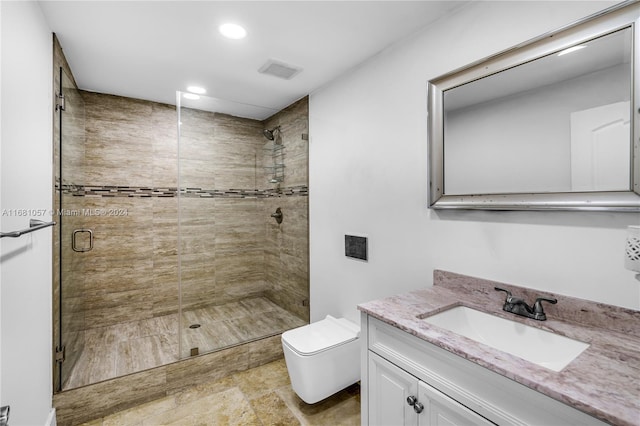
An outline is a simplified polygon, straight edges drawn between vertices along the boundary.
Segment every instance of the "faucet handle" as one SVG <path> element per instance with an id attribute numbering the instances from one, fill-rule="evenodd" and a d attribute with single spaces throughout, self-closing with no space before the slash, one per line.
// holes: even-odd
<path id="1" fill-rule="evenodd" d="M 512 297 L 512 293 L 508 290 L 497 287 L 494 287 L 494 290 L 498 291 L 502 291 L 506 293 L 507 297 L 506 295 L 507 299 L 508 299 Z"/>
<path id="2" fill-rule="evenodd" d="M 544 311 L 542 303 L 543 301 L 548 302 L 552 304 L 556 304 L 558 299 L 552 298 L 538 297 L 535 302 L 533 309 L 534 317 L 534 319 L 542 320 L 546 320 L 546 315 Z"/>
<path id="3" fill-rule="evenodd" d="M 497 291 L 502 291 L 506 293 L 506 296 L 505 303 L 510 304 L 515 304 L 524 303 L 524 300 L 520 298 L 516 297 L 515 298 L 509 290 L 508 290 L 497 287 L 493 288 Z"/>

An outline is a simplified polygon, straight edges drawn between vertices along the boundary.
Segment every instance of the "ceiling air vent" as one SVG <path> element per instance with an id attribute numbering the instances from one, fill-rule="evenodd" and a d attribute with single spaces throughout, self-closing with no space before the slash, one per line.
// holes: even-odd
<path id="1" fill-rule="evenodd" d="M 302 68 L 298 67 L 275 60 L 270 59 L 257 71 L 264 74 L 271 75 L 280 78 L 289 80 L 302 71 Z"/>

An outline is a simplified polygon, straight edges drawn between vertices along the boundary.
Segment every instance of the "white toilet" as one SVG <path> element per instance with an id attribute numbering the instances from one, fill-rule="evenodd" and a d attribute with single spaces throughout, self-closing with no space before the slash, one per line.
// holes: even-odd
<path id="1" fill-rule="evenodd" d="M 328 315 L 323 320 L 284 332 L 282 336 L 283 351 L 293 390 L 304 401 L 309 404 L 313 404 L 326 398 L 360 380 L 360 327 L 344 318 L 337 319 Z"/>

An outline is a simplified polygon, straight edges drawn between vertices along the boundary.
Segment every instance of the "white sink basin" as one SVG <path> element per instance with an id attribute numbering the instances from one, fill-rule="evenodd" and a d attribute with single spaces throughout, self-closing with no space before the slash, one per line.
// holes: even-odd
<path id="1" fill-rule="evenodd" d="M 555 371 L 560 371 L 587 348 L 589 344 L 543 330 L 462 306 L 458 306 L 423 319 L 424 321 L 502 351 Z"/>

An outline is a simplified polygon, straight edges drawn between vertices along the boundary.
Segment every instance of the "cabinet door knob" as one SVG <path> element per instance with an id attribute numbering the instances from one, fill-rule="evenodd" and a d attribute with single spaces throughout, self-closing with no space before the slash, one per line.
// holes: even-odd
<path id="1" fill-rule="evenodd" d="M 422 403 L 418 402 L 415 402 L 415 404 L 413 406 L 415 412 L 419 414 L 423 411 L 424 407 Z"/>
<path id="2" fill-rule="evenodd" d="M 413 406 L 415 407 L 416 402 L 417 404 L 417 399 L 414 395 L 407 397 L 407 403 L 409 406 Z"/>

